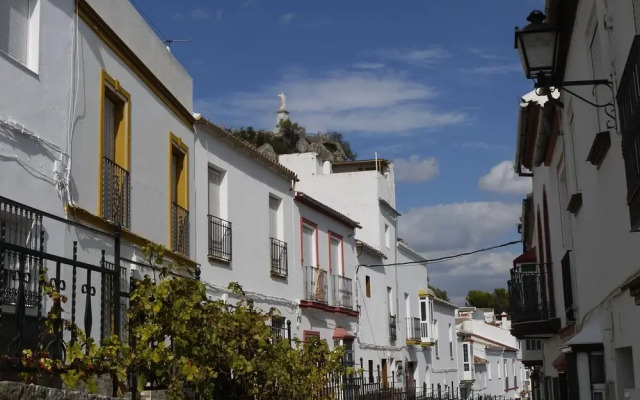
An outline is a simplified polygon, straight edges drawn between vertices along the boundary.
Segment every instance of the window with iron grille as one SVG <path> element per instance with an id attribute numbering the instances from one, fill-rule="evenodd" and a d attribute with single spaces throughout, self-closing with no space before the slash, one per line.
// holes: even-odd
<path id="1" fill-rule="evenodd" d="M 181 139 L 171 134 L 171 167 L 170 184 L 171 214 L 171 245 L 173 251 L 188 257 L 190 248 L 189 239 L 189 229 L 188 192 L 188 149 Z"/>
<path id="2" fill-rule="evenodd" d="M 130 228 L 130 198 L 131 186 L 129 168 L 129 102 L 130 96 L 120 85 L 116 80 L 109 76 L 106 72 L 102 71 L 103 95 L 101 109 L 102 116 L 101 135 L 101 185 L 100 189 L 101 213 L 102 217 L 124 228 Z"/>
<path id="3" fill-rule="evenodd" d="M 227 262 L 231 262 L 232 254 L 232 223 L 222 218 L 223 214 L 223 194 L 222 185 L 225 172 L 216 168 L 208 167 L 208 196 L 209 200 L 208 209 L 208 237 L 209 241 L 208 252 L 208 256 L 215 259 Z"/>
<path id="4" fill-rule="evenodd" d="M 640 37 L 635 35 L 618 90 L 617 99 L 619 115 L 619 126 L 622 137 L 622 150 L 625 166 L 627 189 L 627 201 L 629 212 L 631 229 L 635 231 L 640 227 L 640 104 L 640 89 L 637 84 L 640 79 Z"/>
<path id="5" fill-rule="evenodd" d="M 283 339 L 287 338 L 286 318 L 282 316 L 272 316 L 271 323 L 271 328 L 276 339 Z"/>

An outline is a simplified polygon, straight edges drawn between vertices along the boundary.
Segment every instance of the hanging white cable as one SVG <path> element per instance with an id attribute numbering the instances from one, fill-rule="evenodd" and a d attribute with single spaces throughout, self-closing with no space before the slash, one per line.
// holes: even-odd
<path id="1" fill-rule="evenodd" d="M 55 185 L 57 184 L 56 180 L 34 167 L 27 161 L 22 160 L 17 154 L 11 155 L 3 153 L 0 153 L 0 157 L 8 160 L 16 162 L 33 173 L 39 175 L 41 178 L 46 180 Z"/>
<path id="2" fill-rule="evenodd" d="M 71 197 L 70 178 L 72 162 L 73 124 L 76 112 L 76 107 L 80 74 L 76 71 L 80 64 L 80 59 L 78 41 L 79 27 L 78 16 L 78 5 L 76 0 L 73 22 L 73 29 L 71 41 L 72 50 L 70 59 L 71 63 L 70 74 L 70 86 L 67 127 L 67 156 L 65 173 L 65 177 L 63 182 L 68 204 L 74 204 Z M 65 161 L 61 157 L 61 162 Z"/>

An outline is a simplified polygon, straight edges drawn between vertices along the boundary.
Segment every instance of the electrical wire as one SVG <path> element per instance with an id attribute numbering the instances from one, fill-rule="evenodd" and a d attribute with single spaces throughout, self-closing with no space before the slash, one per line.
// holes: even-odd
<path id="1" fill-rule="evenodd" d="M 468 252 L 447 256 L 431 259 L 427 259 L 420 261 L 412 261 L 399 263 L 379 264 L 361 264 L 357 267 L 361 266 L 370 268 L 375 267 L 396 266 L 429 264 L 433 264 L 441 262 L 444 262 L 462 257 L 488 251 L 521 243 L 521 240 L 517 240 L 501 244 Z"/>

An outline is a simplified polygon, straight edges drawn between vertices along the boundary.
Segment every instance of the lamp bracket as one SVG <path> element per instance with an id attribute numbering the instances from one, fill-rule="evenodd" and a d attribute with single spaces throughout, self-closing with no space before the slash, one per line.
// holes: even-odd
<path id="1" fill-rule="evenodd" d="M 608 119 L 606 122 L 607 129 L 616 129 L 617 126 L 614 90 L 612 81 L 604 79 L 600 80 L 587 80 L 567 81 L 559 83 L 555 83 L 551 84 L 548 79 L 539 76 L 539 78 L 535 85 L 535 89 L 546 89 L 549 94 L 549 98 L 551 99 L 549 87 L 551 87 L 563 90 L 586 103 L 594 107 L 603 109 Z M 568 87 L 575 87 L 578 86 L 592 86 L 592 96 L 596 99 L 596 103 L 568 89 Z M 610 94 L 605 102 L 599 102 L 596 95 L 598 88 L 603 86 L 608 87 Z"/>

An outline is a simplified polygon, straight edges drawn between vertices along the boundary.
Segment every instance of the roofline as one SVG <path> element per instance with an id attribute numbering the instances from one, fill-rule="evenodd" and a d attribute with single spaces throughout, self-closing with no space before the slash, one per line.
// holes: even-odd
<path id="1" fill-rule="evenodd" d="M 384 253 L 372 246 L 365 242 L 360 240 L 356 240 L 356 246 L 360 246 L 363 250 L 369 252 L 369 253 L 381 258 L 382 259 L 386 259 L 388 258 Z"/>
<path id="2" fill-rule="evenodd" d="M 354 229 L 363 227 L 358 222 L 353 220 L 345 215 L 321 202 L 309 196 L 302 192 L 296 191 L 295 194 L 295 200 L 299 201 L 316 210 Z"/>
<path id="3" fill-rule="evenodd" d="M 375 163 L 376 161 L 380 163 L 391 164 L 391 161 L 387 159 L 377 158 L 379 159 L 368 159 L 362 160 L 346 161 L 332 162 L 332 165 L 351 165 L 367 163 L 371 163 L 371 162 Z"/>
<path id="4" fill-rule="evenodd" d="M 457 309 L 461 308 L 460 307 L 454 304 L 439 298 L 436 296 L 434 296 L 433 299 L 438 302 L 444 305 Z"/>
<path id="5" fill-rule="evenodd" d="M 397 245 L 401 248 L 405 250 L 415 256 L 420 259 L 419 261 L 429 262 L 428 261 L 428 260 L 411 248 L 405 243 L 401 241 L 397 241 Z"/>
<path id="6" fill-rule="evenodd" d="M 477 334 L 473 332 L 465 331 L 460 331 L 470 336 L 475 337 L 488 342 L 493 345 L 495 345 L 501 347 L 505 351 L 518 352 L 519 350 L 518 349 L 504 344 Z"/>
<path id="7" fill-rule="evenodd" d="M 379 203 L 384 206 L 389 210 L 393 212 L 397 218 L 397 216 L 399 216 L 403 215 L 395 209 L 391 204 L 384 199 L 383 198 L 379 198 Z"/>
<path id="8" fill-rule="evenodd" d="M 295 172 L 287 168 L 278 162 L 271 159 L 265 156 L 257 150 L 257 148 L 249 143 L 238 138 L 226 131 L 199 114 L 194 113 L 195 122 L 195 126 L 202 125 L 210 126 L 219 138 L 226 140 L 234 145 L 234 147 L 239 147 L 245 150 L 253 158 L 259 158 L 270 168 L 277 174 L 295 182 L 300 182 Z"/>

